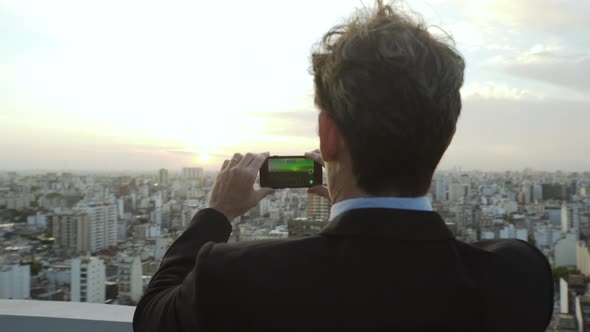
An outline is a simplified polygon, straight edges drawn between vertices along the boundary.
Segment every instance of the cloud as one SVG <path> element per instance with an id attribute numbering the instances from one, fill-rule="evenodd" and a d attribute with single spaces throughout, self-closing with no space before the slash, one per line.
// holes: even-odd
<path id="1" fill-rule="evenodd" d="M 590 170 L 590 157 L 584 152 L 590 150 L 590 133 L 586 127 L 590 121 L 590 102 L 558 100 L 545 100 L 486 98 L 464 99 L 462 114 L 458 124 L 457 133 L 441 165 L 442 169 L 458 166 L 468 169 L 483 169 L 494 170 L 521 169 L 527 167 L 549 170 Z"/>
<path id="2" fill-rule="evenodd" d="M 590 28 L 590 22 L 587 17 L 587 14 L 590 10 L 590 3 L 586 1 L 571 0 L 567 1 L 543 0 L 494 0 L 492 1 L 486 1 L 485 12 L 494 23 L 512 25 L 519 29 L 549 32 L 557 32 L 582 28 Z"/>
<path id="3" fill-rule="evenodd" d="M 530 100 L 540 100 L 545 99 L 543 95 L 539 93 L 533 92 L 527 89 L 522 89 L 508 86 L 506 83 L 486 82 L 476 82 L 465 85 L 462 89 L 461 92 L 464 99 L 493 99 L 516 100 L 521 100 L 525 99 Z"/>
<path id="4" fill-rule="evenodd" d="M 491 64 L 493 68 L 498 69 L 510 75 L 565 87 L 584 92 L 590 91 L 590 54 L 574 55 L 568 55 L 559 47 L 548 45 L 539 44 L 534 46 L 529 50 L 511 56 L 497 57 L 492 59 Z"/>

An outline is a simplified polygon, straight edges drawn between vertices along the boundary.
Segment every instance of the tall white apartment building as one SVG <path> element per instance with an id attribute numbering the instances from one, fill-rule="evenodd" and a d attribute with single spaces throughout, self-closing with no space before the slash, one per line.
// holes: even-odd
<path id="1" fill-rule="evenodd" d="M 436 176 L 435 189 L 435 200 L 439 202 L 443 202 L 447 200 L 446 197 L 447 190 L 446 186 L 447 186 L 445 177 L 441 175 Z"/>
<path id="2" fill-rule="evenodd" d="M 329 220 L 331 207 L 331 202 L 327 199 L 318 195 L 312 194 L 307 194 L 307 219 L 314 221 L 325 221 Z"/>
<path id="3" fill-rule="evenodd" d="M 568 204 L 564 201 L 561 207 L 561 232 L 566 233 L 570 232 L 577 233 L 579 229 L 579 207 L 574 204 Z"/>
<path id="4" fill-rule="evenodd" d="M 270 213 L 271 204 L 270 199 L 266 198 L 264 198 L 264 199 L 260 201 L 258 206 L 259 210 L 259 215 L 263 217 L 269 213 Z"/>
<path id="5" fill-rule="evenodd" d="M 95 257 L 85 257 L 71 260 L 71 302 L 105 303 L 106 293 L 106 269 L 102 260 Z"/>
<path id="6" fill-rule="evenodd" d="M 119 296 L 125 300 L 129 300 L 133 303 L 137 303 L 143 294 L 142 271 L 141 259 L 137 256 L 123 256 L 118 265 L 118 274 Z"/>
<path id="7" fill-rule="evenodd" d="M 117 217 L 117 205 L 113 204 L 104 204 L 86 204 L 79 207 L 80 210 L 85 212 L 88 216 L 90 224 L 90 251 L 93 252 L 105 249 L 109 247 L 117 244 L 117 236 L 118 230 Z"/>
<path id="8" fill-rule="evenodd" d="M 30 265 L 7 265 L 3 266 L 0 266 L 0 299 L 26 299 L 30 298 L 31 278 L 31 274 Z"/>

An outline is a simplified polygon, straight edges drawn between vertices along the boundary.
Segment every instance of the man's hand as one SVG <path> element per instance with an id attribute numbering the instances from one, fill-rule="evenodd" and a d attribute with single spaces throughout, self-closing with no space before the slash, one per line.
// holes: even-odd
<path id="1" fill-rule="evenodd" d="M 231 160 L 225 160 L 211 192 L 209 207 L 217 210 L 224 214 L 230 221 L 243 214 L 256 205 L 264 198 L 270 194 L 274 193 L 274 190 L 270 188 L 262 188 L 256 191 L 253 187 L 258 171 L 266 159 L 269 155 L 268 153 L 258 154 L 247 153 L 244 157 L 240 153 L 235 153 Z"/>
<path id="2" fill-rule="evenodd" d="M 326 185 L 316 185 L 318 186 L 309 187 L 308 192 L 309 193 L 315 194 L 321 196 L 331 201 L 331 200 L 328 189 Z M 317 162 L 323 166 L 325 166 L 321 153 L 319 149 L 309 152 L 305 152 L 305 157 L 306 157 L 313 160 Z"/>

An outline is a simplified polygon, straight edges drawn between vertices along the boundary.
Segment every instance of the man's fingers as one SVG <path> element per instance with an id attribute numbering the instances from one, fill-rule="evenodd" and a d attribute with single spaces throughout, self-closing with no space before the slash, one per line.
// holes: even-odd
<path id="1" fill-rule="evenodd" d="M 315 186 L 308 188 L 307 192 L 313 194 L 326 198 L 326 199 L 330 200 L 330 197 L 329 192 L 327 187 L 323 185 L 319 185 Z"/>
<path id="2" fill-rule="evenodd" d="M 247 167 L 252 161 L 256 156 L 255 154 L 251 153 L 246 153 L 243 158 L 242 158 L 238 164 L 238 166 L 243 167 Z"/>
<path id="3" fill-rule="evenodd" d="M 258 172 L 258 171 L 264 162 L 269 156 L 269 153 L 267 152 L 263 153 L 262 153 L 255 156 L 249 165 L 249 169 L 250 168 Z"/>
<path id="4" fill-rule="evenodd" d="M 230 160 L 225 160 L 222 166 L 221 170 L 222 170 L 226 169 L 230 162 Z"/>
<path id="5" fill-rule="evenodd" d="M 233 167 L 242 159 L 242 155 L 239 153 L 235 153 L 231 159 L 229 163 L 228 168 L 232 168 Z"/>
<path id="6" fill-rule="evenodd" d="M 304 156 L 315 161 L 324 166 L 324 162 L 320 152 L 319 149 L 317 149 L 315 150 L 310 152 L 306 152 Z"/>

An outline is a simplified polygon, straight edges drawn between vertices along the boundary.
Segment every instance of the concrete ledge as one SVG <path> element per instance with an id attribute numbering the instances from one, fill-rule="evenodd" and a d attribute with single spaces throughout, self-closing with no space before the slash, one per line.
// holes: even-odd
<path id="1" fill-rule="evenodd" d="M 133 315 L 135 307 L 84 303 L 51 301 L 0 300 L 0 324 L 2 331 L 23 331 L 72 332 L 76 331 L 91 332 L 107 331 L 112 332 L 131 332 Z"/>

